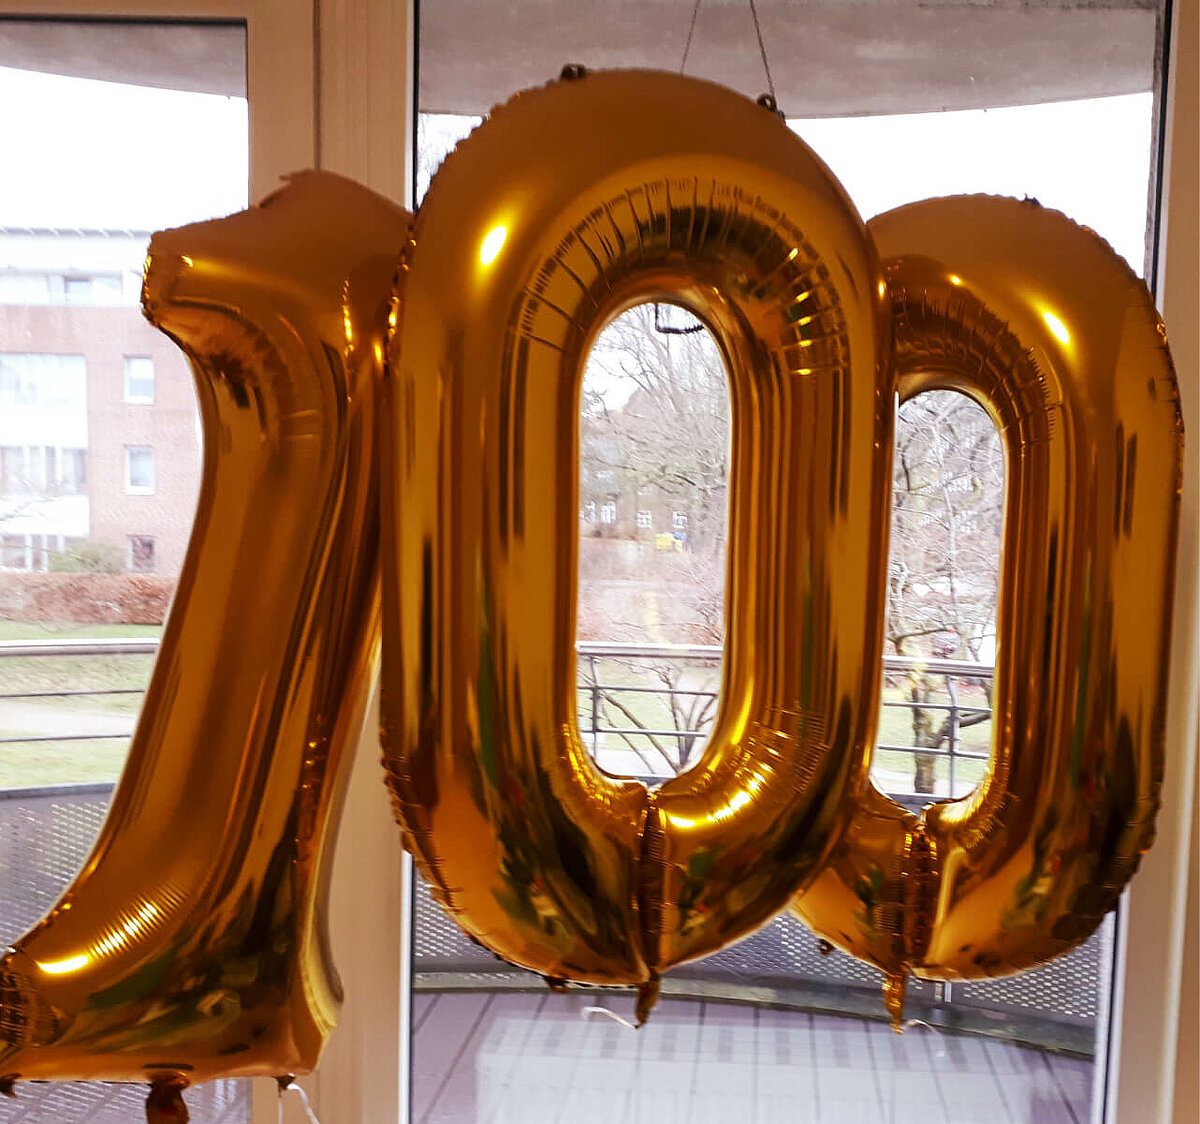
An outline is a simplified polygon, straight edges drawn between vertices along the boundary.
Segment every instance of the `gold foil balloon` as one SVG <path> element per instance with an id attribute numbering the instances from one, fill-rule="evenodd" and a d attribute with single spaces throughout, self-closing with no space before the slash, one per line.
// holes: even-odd
<path id="1" fill-rule="evenodd" d="M 669 74 L 632 71 L 591 74 L 518 95 L 464 141 L 436 174 L 404 256 L 386 388 L 388 424 L 384 445 L 384 756 L 404 837 L 441 903 L 471 935 L 508 960 L 558 979 L 643 985 L 643 1014 L 659 970 L 715 950 L 762 925 L 816 874 L 866 782 L 879 697 L 892 405 L 884 287 L 872 242 L 837 181 L 775 114 L 720 86 Z M 593 339 L 623 309 L 651 299 L 688 308 L 712 330 L 730 373 L 733 422 L 726 649 L 720 712 L 701 761 L 656 791 L 600 772 L 577 732 L 575 677 L 578 425 L 582 369 Z"/>
<path id="2" fill-rule="evenodd" d="M 984 196 L 929 200 L 886 213 L 869 225 L 883 255 L 894 324 L 900 398 L 937 388 L 963 391 L 987 409 L 1004 437 L 1007 489 L 990 762 L 983 780 L 969 797 L 928 807 L 918 819 L 870 788 L 828 865 L 794 908 L 819 934 L 890 974 L 893 1015 L 898 1019 L 904 974 L 953 980 L 1010 974 L 1068 951 L 1092 933 L 1130 878 L 1153 837 L 1163 765 L 1164 716 L 1182 444 L 1178 392 L 1162 326 L 1146 289 L 1119 257 L 1095 235 L 1035 203 Z"/>
<path id="3" fill-rule="evenodd" d="M 390 282 L 408 214 L 348 180 L 309 172 L 249 212 L 155 235 L 142 293 L 146 315 L 184 348 L 194 369 L 205 438 L 204 471 L 192 540 L 123 776 L 95 849 L 61 901 L 0 961 L 0 1073 L 11 1077 L 150 1081 L 156 1086 L 150 1119 L 178 1117 L 181 1085 L 214 1077 L 311 1071 L 335 1022 L 341 991 L 328 948 L 325 912 L 333 833 L 372 683 L 379 636 L 375 415 Z"/>

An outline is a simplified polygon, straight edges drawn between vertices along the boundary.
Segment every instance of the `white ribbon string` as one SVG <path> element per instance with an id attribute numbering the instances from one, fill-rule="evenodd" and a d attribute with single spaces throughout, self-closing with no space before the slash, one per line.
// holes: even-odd
<path id="1" fill-rule="evenodd" d="M 633 1023 L 622 1017 L 615 1012 L 607 1008 L 600 1006 L 589 1006 L 582 1009 L 581 1013 L 581 1017 L 585 1018 L 594 1014 L 601 1015 L 608 1018 L 633 1031 L 637 1031 L 638 1027 Z"/>
<path id="2" fill-rule="evenodd" d="M 908 1019 L 902 1024 L 905 1029 L 924 1029 L 934 1032 L 940 1040 L 944 1037 L 940 1028 L 919 1019 Z M 939 1044 L 934 1051 L 934 1057 L 938 1059 L 944 1059 L 946 1055 L 945 1046 L 939 1042 Z"/>
<path id="3" fill-rule="evenodd" d="M 312 1109 L 305 1091 L 297 1084 L 293 1082 L 285 1087 L 280 1087 L 278 1107 L 278 1124 L 283 1124 L 283 1098 L 285 1092 L 294 1092 L 300 1097 L 309 1124 L 321 1124 Z"/>

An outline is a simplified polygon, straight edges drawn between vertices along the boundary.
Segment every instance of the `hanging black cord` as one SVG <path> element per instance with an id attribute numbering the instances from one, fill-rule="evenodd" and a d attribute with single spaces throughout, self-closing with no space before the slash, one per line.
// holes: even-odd
<path id="1" fill-rule="evenodd" d="M 659 334 L 668 335 L 687 335 L 696 333 L 704 330 L 704 325 L 699 323 L 686 327 L 676 327 L 660 322 L 660 307 L 659 303 L 654 303 L 654 328 Z"/>
<path id="2" fill-rule="evenodd" d="M 768 85 L 768 89 L 773 105 L 777 104 L 775 89 L 773 82 L 755 3 L 755 0 L 749 0 L 749 5 L 752 16 L 760 53 Z"/>
<path id="3" fill-rule="evenodd" d="M 684 73 L 693 38 L 695 28 L 698 14 L 702 0 L 695 0 L 686 39 L 679 71 L 681 75 Z"/>
<path id="4" fill-rule="evenodd" d="M 769 91 L 769 104 L 766 100 L 766 94 L 758 103 L 777 113 L 775 90 L 756 8 L 754 0 L 748 0 Z M 662 322 L 659 303 L 654 303 L 654 328 L 658 333 L 666 335 L 684 335 L 693 334 L 704 330 L 703 325 L 699 324 L 683 328 L 667 325 Z M 681 76 L 685 71 L 702 0 L 695 0 L 685 41 L 679 72 Z"/>

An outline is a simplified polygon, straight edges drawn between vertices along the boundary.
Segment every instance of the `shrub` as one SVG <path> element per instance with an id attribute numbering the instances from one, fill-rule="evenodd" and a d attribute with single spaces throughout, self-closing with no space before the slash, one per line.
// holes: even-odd
<path id="1" fill-rule="evenodd" d="M 0 575 L 0 619 L 31 621 L 97 623 L 160 624 L 164 619 L 174 590 L 176 578 L 156 575 L 92 573 L 45 573 L 21 571 L 2 571 Z"/>
<path id="2" fill-rule="evenodd" d="M 85 542 L 63 551 L 50 554 L 49 561 L 51 572 L 70 573 L 118 574 L 124 572 L 124 559 L 120 548 L 110 543 L 99 543 Z"/>

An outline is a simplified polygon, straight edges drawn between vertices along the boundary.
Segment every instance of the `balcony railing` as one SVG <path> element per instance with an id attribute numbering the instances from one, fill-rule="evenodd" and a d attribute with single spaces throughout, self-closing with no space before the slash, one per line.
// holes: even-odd
<path id="1" fill-rule="evenodd" d="M 578 644 L 579 730 L 602 767 L 614 773 L 657 779 L 677 774 L 699 758 L 717 709 L 721 652 L 720 646 L 640 645 L 588 641 Z M 883 661 L 883 690 L 875 775 L 880 787 L 901 798 L 960 796 L 982 776 L 988 752 L 992 666 L 963 661 L 888 657 Z M 69 729 L 61 712 L 50 720 L 50 699 L 113 701 L 141 695 L 145 685 L 88 685 L 87 667 L 82 666 L 79 686 L 48 689 L 37 675 L 28 675 L 30 689 L 0 691 L 0 746 L 54 742 L 123 741 L 132 736 L 133 708 L 123 708 L 129 720 L 124 724 L 88 722 L 89 713 L 77 711 L 79 730 Z M 154 655 L 159 641 L 154 637 L 0 642 L 0 659 L 44 660 L 56 658 L 108 660 L 112 657 Z M 46 715 L 45 728 L 26 730 L 4 719 L 3 706 L 11 699 L 25 702 L 25 726 L 39 724 L 29 705 L 42 700 Z"/>
<path id="2" fill-rule="evenodd" d="M 639 645 L 584 641 L 578 645 L 579 727 L 599 763 L 610 772 L 659 778 L 676 774 L 698 760 L 717 710 L 721 650 L 719 646 Z M 886 657 L 883 662 L 883 690 L 874 774 L 880 787 L 904 801 L 964 795 L 981 778 L 988 755 L 993 667 L 957 660 Z"/>
<path id="3" fill-rule="evenodd" d="M 0 836 L 11 841 L 0 854 L 0 941 L 12 940 L 37 920 L 54 901 L 87 854 L 111 796 L 113 782 L 159 642 L 154 638 L 0 642 Z M 721 650 L 715 647 L 579 644 L 580 729 L 604 769 L 654 779 L 671 775 L 698 759 L 717 707 Z M 874 775 L 883 788 L 911 807 L 968 788 L 985 765 L 991 668 L 954 661 L 888 660 L 884 668 L 881 732 Z M 1086 1056 L 1092 1051 L 1099 981 L 1104 978 L 1111 939 L 1109 924 L 1069 957 L 1015 979 L 951 985 L 912 981 L 909 1014 L 932 1024 L 968 1030 Z M 797 919 L 785 914 L 748 939 L 703 961 L 673 971 L 666 982 L 667 994 L 875 1017 L 881 1016 L 877 972 L 838 952 L 827 955 Z M 418 896 L 414 944 L 414 987 L 431 990 L 539 988 L 538 977 L 499 964 L 473 944 L 423 894 Z M 913 778 L 921 760 L 934 763 L 932 794 L 913 792 Z M 114 765 L 104 780 L 78 769 L 105 751 Z M 902 740 L 916 715 L 930 745 Z M 57 743 L 63 763 L 46 762 L 48 743 Z"/>

